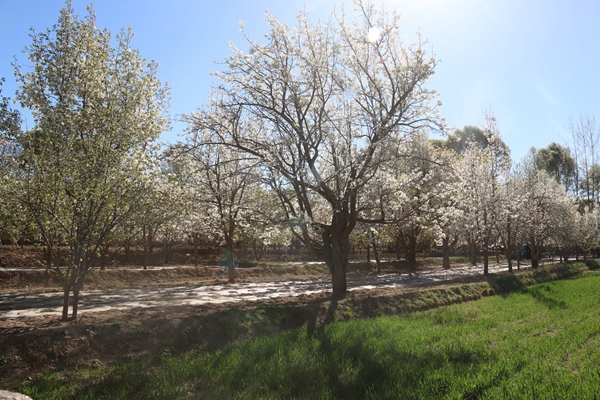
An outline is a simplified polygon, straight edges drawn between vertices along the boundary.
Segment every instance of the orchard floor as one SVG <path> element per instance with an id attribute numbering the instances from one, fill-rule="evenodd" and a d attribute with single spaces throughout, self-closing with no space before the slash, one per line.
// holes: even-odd
<path id="1" fill-rule="evenodd" d="M 125 362 L 138 360 L 161 351 L 176 351 L 195 346 L 213 350 L 251 335 L 256 328 L 257 308 L 281 321 L 283 329 L 326 322 L 336 311 L 337 301 L 331 298 L 331 285 L 322 267 L 302 266 L 301 279 L 289 279 L 297 275 L 276 273 L 257 276 L 239 269 L 239 283 L 227 285 L 224 271 L 218 267 L 191 267 L 140 269 L 124 269 L 111 272 L 123 280 L 104 279 L 100 271 L 82 293 L 82 302 L 77 320 L 60 321 L 61 294 L 52 280 L 43 276 L 43 271 L 0 271 L 0 388 L 13 389 L 23 382 L 40 374 L 90 367 L 105 368 Z M 353 274 L 348 278 L 349 293 L 347 299 L 367 301 L 374 297 L 387 299 L 377 305 L 392 308 L 401 303 L 403 294 L 410 296 L 415 291 L 457 283 L 486 281 L 480 266 L 457 266 L 448 270 L 438 267 L 409 271 L 386 270 L 381 273 Z M 505 264 L 490 264 L 490 273 L 506 271 Z M 370 317 L 368 309 L 360 317 Z M 378 315 L 379 310 L 373 310 L 373 316 Z"/>
<path id="2" fill-rule="evenodd" d="M 111 289 L 107 288 L 83 291 L 80 297 L 79 314 L 84 315 L 100 312 L 138 310 L 170 307 L 253 302 L 265 300 L 304 298 L 315 295 L 320 296 L 332 291 L 331 281 L 327 277 L 319 279 L 249 282 L 230 284 L 219 283 L 209 284 L 205 281 L 200 285 L 182 284 Z M 463 280 L 483 275 L 483 266 L 458 266 L 447 270 L 436 268 L 426 270 L 390 272 L 375 274 L 348 276 L 347 282 L 349 292 L 388 289 L 402 289 L 416 286 L 433 285 L 449 281 Z M 34 285 L 28 286 L 28 292 L 16 292 L 14 287 L 8 292 L 0 295 L 0 327 L 9 319 L 22 318 L 33 318 L 47 316 L 60 316 L 62 312 L 62 291 L 38 292 L 45 286 Z M 488 273 L 496 273 L 508 270 L 506 264 L 491 264 Z M 161 271 L 166 268 L 157 267 L 150 270 Z M 180 270 L 193 269 L 195 267 L 181 267 Z M 137 269 L 141 276 L 146 271 Z M 269 280 L 268 276 L 262 278 Z"/>

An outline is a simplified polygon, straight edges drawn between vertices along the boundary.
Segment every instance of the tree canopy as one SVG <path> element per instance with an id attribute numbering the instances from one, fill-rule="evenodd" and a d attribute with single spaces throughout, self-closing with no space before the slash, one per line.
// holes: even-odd
<path id="1" fill-rule="evenodd" d="M 227 69 L 216 74 L 222 81 L 223 96 L 213 102 L 219 106 L 213 110 L 201 111 L 189 117 L 193 129 L 200 130 L 211 127 L 219 136 L 215 143 L 234 148 L 259 163 L 264 179 L 277 194 L 280 204 L 295 235 L 328 265 L 332 274 L 334 295 L 344 295 L 346 291 L 346 268 L 350 253 L 349 237 L 361 214 L 360 194 L 382 166 L 398 156 L 399 144 L 420 129 L 439 128 L 442 122 L 437 113 L 436 93 L 423 85 L 434 72 L 437 60 L 427 55 L 421 42 L 408 46 L 402 44 L 398 30 L 399 16 L 380 13 L 372 6 L 356 2 L 359 20 L 347 22 L 343 14 L 335 14 L 325 23 L 313 24 L 301 13 L 294 28 L 284 25 L 271 15 L 267 15 L 269 30 L 267 44 L 261 44 L 246 35 L 247 53 L 234 46 L 232 56 L 225 60 Z M 219 122 L 235 120 L 249 129 L 233 130 L 219 127 Z M 370 28 L 379 27 L 379 35 L 368 36 Z"/>
<path id="2" fill-rule="evenodd" d="M 563 185 L 566 190 L 575 190 L 575 177 L 577 166 L 575 160 L 571 155 L 570 149 L 553 142 L 545 148 L 537 150 L 534 157 L 534 162 L 537 169 L 544 170 L 559 183 Z"/>
<path id="3" fill-rule="evenodd" d="M 32 30 L 30 46 L 26 48 L 29 69 L 16 64 L 15 73 L 20 85 L 16 99 L 35 116 L 35 127 L 29 131 L 17 132 L 11 137 L 20 149 L 15 155 L 11 178 L 14 183 L 8 195 L 19 203 L 35 224 L 47 252 L 47 267 L 57 272 L 62 278 L 64 293 L 63 319 L 67 319 L 70 290 L 74 293 L 73 318 L 77 313 L 78 295 L 88 271 L 100 262 L 99 249 L 113 239 L 117 227 L 125 222 L 144 201 L 146 192 L 151 186 L 153 164 L 152 143 L 167 127 L 168 90 L 156 77 L 157 63 L 145 61 L 131 45 L 132 31 L 124 30 L 113 39 L 111 32 L 96 28 L 94 11 L 90 5 L 86 18 L 80 19 L 68 1 L 55 27 L 39 33 Z"/>
<path id="4" fill-rule="evenodd" d="M 235 255 L 250 244 L 257 260 L 267 245 L 304 247 L 330 268 L 334 296 L 346 295 L 346 269 L 356 245 L 374 251 L 376 261 L 385 244 L 416 269 L 418 253 L 442 247 L 445 268 L 450 268 L 450 252 L 457 247 L 470 254 L 474 265 L 481 250 L 487 274 L 490 253 L 504 251 L 512 271 L 512 259 L 523 245 L 531 247 L 534 267 L 539 265 L 541 250 L 552 249 L 562 255 L 588 253 L 599 244 L 600 163 L 598 157 L 600 136 L 592 114 L 570 121 L 571 145 L 550 144 L 547 148 L 532 149 L 519 164 L 514 164 L 495 117 L 487 111 L 483 127 L 465 126 L 442 139 L 430 140 L 430 134 L 448 132 L 439 110 L 438 94 L 427 85 L 439 62 L 420 38 L 413 45 L 403 42 L 399 16 L 378 9 L 372 4 L 356 0 L 356 20 L 350 20 L 342 9 L 325 21 L 312 21 L 302 12 L 291 27 L 267 13 L 268 33 L 261 41 L 244 32 L 244 45 L 236 46 L 215 75 L 219 81 L 203 106 L 182 118 L 188 124 L 186 141 L 162 148 L 155 141 L 169 126 L 169 88 L 158 80 L 156 62 L 146 60 L 132 46 L 133 34 L 128 28 L 115 35 L 97 27 L 93 7 L 80 19 L 68 0 L 55 26 L 43 32 L 31 31 L 31 45 L 26 48 L 27 61 L 15 63 L 15 77 L 20 85 L 15 100 L 32 113 L 36 122 L 31 130 L 22 130 L 20 116 L 0 94 L 0 233 L 43 245 L 46 267 L 62 279 L 64 295 L 63 318 L 67 319 L 71 292 L 76 317 L 79 292 L 90 269 L 105 264 L 103 254 L 111 244 L 124 245 L 127 255 L 135 237 L 143 249 L 146 263 L 155 241 L 189 243 L 196 264 L 199 246 L 221 251 L 221 262 L 228 265 L 230 282 L 235 281 Z"/>
<path id="5" fill-rule="evenodd" d="M 446 147 L 459 153 L 464 154 L 470 147 L 474 147 L 480 150 L 485 150 L 490 145 L 489 136 L 484 130 L 476 126 L 467 125 L 463 129 L 459 129 L 448 135 L 445 144 Z M 508 146 L 500 139 L 499 145 L 500 155 L 501 153 L 504 157 L 510 153 Z"/>

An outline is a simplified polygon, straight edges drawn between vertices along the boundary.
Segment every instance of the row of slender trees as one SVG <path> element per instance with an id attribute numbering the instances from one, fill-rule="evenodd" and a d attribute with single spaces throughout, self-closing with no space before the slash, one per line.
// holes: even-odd
<path id="1" fill-rule="evenodd" d="M 483 127 L 466 127 L 441 140 L 430 140 L 430 134 L 446 134 L 448 129 L 439 114 L 438 94 L 425 86 L 438 61 L 425 53 L 423 41 L 408 46 L 401 42 L 397 16 L 378 11 L 373 5 L 356 1 L 357 20 L 349 22 L 342 12 L 316 24 L 301 13 L 295 26 L 289 27 L 268 14 L 269 32 L 261 43 L 245 35 L 245 50 L 235 47 L 205 105 L 184 118 L 188 124 L 187 141 L 160 147 L 155 140 L 169 127 L 168 88 L 157 79 L 157 63 L 146 61 L 131 45 L 132 32 L 125 30 L 115 36 L 96 27 L 93 8 L 80 20 L 68 0 L 56 26 L 44 32 L 31 32 L 32 43 L 27 49 L 29 69 L 15 64 L 16 77 L 21 85 L 14 98 L 35 116 L 35 128 L 22 131 L 20 117 L 4 96 L 0 105 L 1 231 L 15 238 L 28 237 L 46 247 L 46 267 L 62 277 L 64 293 L 63 319 L 67 319 L 71 292 L 74 318 L 86 275 L 92 268 L 101 266 L 110 245 L 137 238 L 148 252 L 155 241 L 187 240 L 196 250 L 203 242 L 217 243 L 223 248 L 232 283 L 235 278 L 235 245 L 243 241 L 253 248 L 257 258 L 267 245 L 301 243 L 331 269 L 334 296 L 346 294 L 346 270 L 353 246 L 361 245 L 377 252 L 384 243 L 398 243 L 414 268 L 420 243 L 435 243 L 443 249 L 445 267 L 453 247 L 467 245 L 473 256 L 481 248 L 486 274 L 491 250 L 504 249 L 512 269 L 512 259 L 524 243 L 530 245 L 535 267 L 542 249 L 552 246 L 565 255 L 594 248 L 598 237 L 596 158 L 588 143 L 600 136 L 589 115 L 570 125 L 572 148 L 552 144 L 547 149 L 533 150 L 520 164 L 513 164 L 493 114 L 487 112 Z"/>

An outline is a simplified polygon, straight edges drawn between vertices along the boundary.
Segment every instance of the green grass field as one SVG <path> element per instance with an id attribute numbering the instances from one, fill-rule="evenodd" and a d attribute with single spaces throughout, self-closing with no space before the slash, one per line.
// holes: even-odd
<path id="1" fill-rule="evenodd" d="M 115 399 L 119 398 L 162 399 L 210 398 L 221 399 L 239 398 L 376 399 L 475 399 L 480 398 L 533 399 L 600 399 L 600 273 L 594 270 L 577 279 L 549 282 L 504 295 L 488 297 L 481 300 L 403 315 L 339 322 L 264 335 L 211 353 L 196 348 L 180 355 L 166 351 L 145 362 L 119 366 L 106 370 L 90 368 L 73 371 L 67 376 L 48 375 L 20 389 L 35 399 Z"/>

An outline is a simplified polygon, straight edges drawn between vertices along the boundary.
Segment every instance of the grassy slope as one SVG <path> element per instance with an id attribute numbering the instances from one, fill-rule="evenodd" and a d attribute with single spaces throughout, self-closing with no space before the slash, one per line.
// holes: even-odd
<path id="1" fill-rule="evenodd" d="M 578 279 L 550 282 L 525 288 L 526 283 L 571 275 L 573 268 L 558 268 L 530 272 L 516 278 L 509 275 L 493 279 L 490 286 L 503 295 L 421 312 L 306 326 L 244 340 L 219 350 L 207 352 L 200 348 L 172 355 L 167 349 L 146 362 L 120 366 L 107 371 L 91 368 L 83 369 L 64 375 L 51 375 L 20 388 L 34 398 L 182 398 L 539 398 L 600 398 L 600 272 L 590 272 Z M 264 325 L 272 322 L 264 320 L 264 310 L 257 311 L 246 319 L 248 324 Z M 337 319 L 350 317 L 347 306 Z"/>

